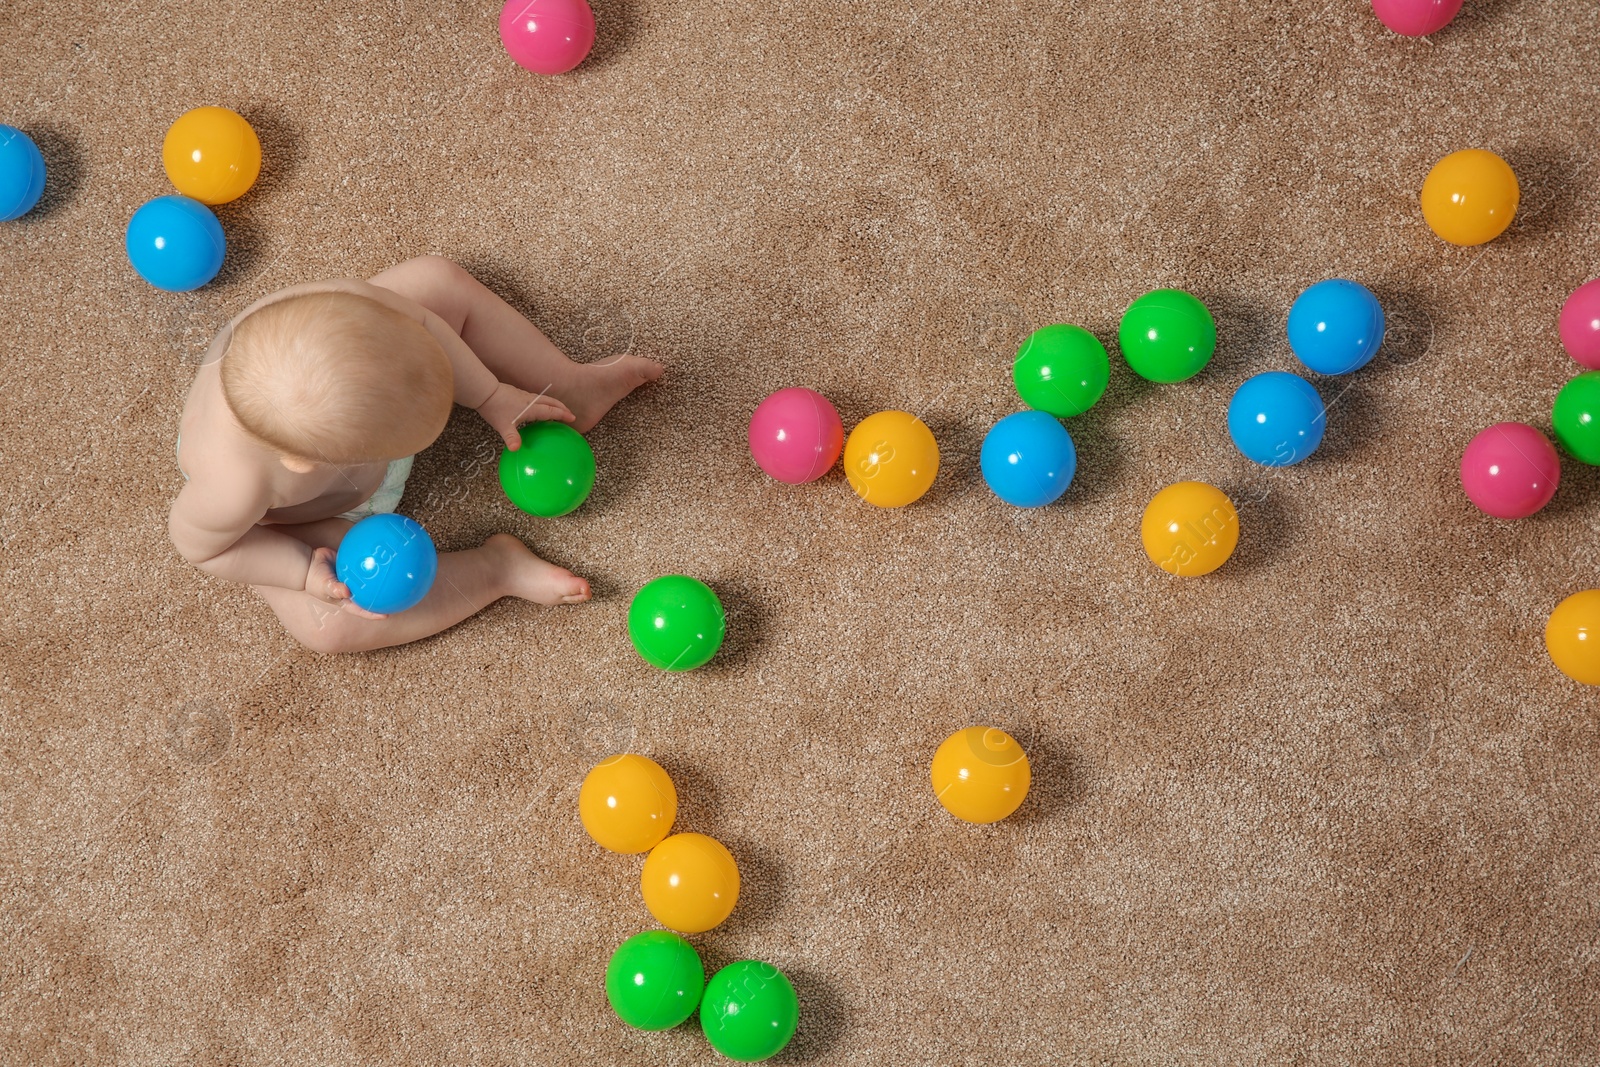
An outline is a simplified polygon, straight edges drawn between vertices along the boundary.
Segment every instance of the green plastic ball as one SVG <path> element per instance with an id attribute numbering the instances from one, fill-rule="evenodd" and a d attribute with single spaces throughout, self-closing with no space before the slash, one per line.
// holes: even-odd
<path id="1" fill-rule="evenodd" d="M 1159 289 L 1141 296 L 1124 312 L 1119 329 L 1119 344 L 1130 367 L 1143 378 L 1157 383 L 1176 383 L 1192 377 L 1205 367 L 1214 353 L 1216 345 L 1216 330 L 1212 315 L 1202 302 L 1187 292 L 1175 289 Z"/>
<path id="2" fill-rule="evenodd" d="M 1555 435 L 1563 447 L 1578 460 L 1588 465 L 1600 465 L 1600 371 L 1592 371 L 1578 375 L 1561 388 L 1554 403 L 1552 419 Z"/>
<path id="3" fill-rule="evenodd" d="M 649 582 L 635 595 L 628 611 L 629 635 L 638 653 L 652 665 L 670 671 L 685 671 L 701 666 L 712 658 L 722 643 L 725 631 L 725 618 L 721 602 L 708 586 L 694 578 L 681 575 L 667 575 Z"/>
<path id="4" fill-rule="evenodd" d="M 499 463 L 499 478 L 507 497 L 524 512 L 546 518 L 562 516 L 578 508 L 592 491 L 596 474 L 596 463 L 592 449 L 582 435 L 562 422 L 542 421 L 520 426 L 521 448 L 503 451 Z"/>
<path id="5" fill-rule="evenodd" d="M 702 1028 L 713 1047 L 724 1056 L 738 1061 L 753 1062 L 767 1059 L 782 1050 L 793 1037 L 798 1022 L 799 1006 L 792 984 L 778 969 L 764 962 L 746 960 L 733 963 L 718 971 L 707 984 L 700 1010 Z"/>
<path id="6" fill-rule="evenodd" d="M 1076 325 L 1052 324 L 1033 332 L 1023 344 L 1013 365 L 1013 379 L 1020 397 L 1028 407 L 1064 418 L 1083 414 L 1103 396 L 1109 380 L 1109 361 L 1105 348 L 1092 333 Z"/>
<path id="7" fill-rule="evenodd" d="M 682 937 L 666 930 L 652 930 L 635 935 L 624 941 L 612 955 L 605 974 L 606 994 L 613 1010 L 625 1024 L 642 1030 L 657 1031 L 673 1028 L 688 1019 L 699 1003 L 705 986 L 704 967 L 694 947 Z"/>

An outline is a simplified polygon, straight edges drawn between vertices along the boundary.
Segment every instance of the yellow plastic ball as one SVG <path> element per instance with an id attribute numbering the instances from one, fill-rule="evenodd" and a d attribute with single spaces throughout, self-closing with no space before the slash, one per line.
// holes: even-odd
<path id="1" fill-rule="evenodd" d="M 629 854 L 645 852 L 657 845 L 669 833 L 676 814 L 676 794 L 674 785 L 666 771 L 653 760 L 633 753 L 609 757 L 594 767 L 584 779 L 579 794 L 579 813 L 584 828 L 599 845 L 614 852 Z"/>
<path id="2" fill-rule="evenodd" d="M 1566 598 L 1555 608 L 1548 621 L 1545 632 L 1546 647 L 1553 662 L 1569 678 L 1587 685 L 1600 685 L 1600 589 L 1578 592 Z"/>
<path id="3" fill-rule="evenodd" d="M 1442 239 L 1458 245 L 1471 246 L 1482 244 L 1500 235 L 1511 223 L 1519 202 L 1519 185 L 1513 170 L 1500 156 L 1485 150 L 1471 149 L 1452 153 L 1438 162 L 1425 179 L 1420 196 L 1422 210 L 1429 227 Z"/>
<path id="4" fill-rule="evenodd" d="M 917 500 L 933 485 L 939 466 L 939 451 L 932 432 L 918 417 L 904 411 L 885 411 L 869 416 L 853 429 L 845 445 L 843 459 L 846 476 L 851 486 L 863 500 L 880 507 L 900 507 Z"/>
<path id="5" fill-rule="evenodd" d="M 974 726 L 959 731 L 947 738 L 936 751 L 931 767 L 931 781 L 936 796 L 942 806 L 953 815 L 968 822 L 983 824 L 995 822 L 1012 814 L 1025 799 L 1031 782 L 1030 764 L 1021 746 L 1008 734 L 997 728 Z"/>
<path id="6" fill-rule="evenodd" d="M 1164 570 L 1175 575 L 1194 576 L 1210 573 L 1227 561 L 1236 548 L 1239 537 L 1239 518 L 1233 504 L 1221 490 L 1203 482 L 1185 481 L 1166 487 L 1152 499 L 1143 516 L 1141 530 L 1143 546 L 1150 559 Z"/>
<path id="7" fill-rule="evenodd" d="M 739 872 L 733 857 L 726 847 L 711 837 L 696 833 L 680 833 L 667 838 L 654 847 L 645 861 L 641 877 L 641 889 L 647 908 L 661 924 L 680 933 L 693 934 L 713 929 L 728 917 L 736 903 L 739 891 Z"/>
<path id="8" fill-rule="evenodd" d="M 243 195 L 257 179 L 261 165 L 261 147 L 255 131 L 243 117 L 228 108 L 209 106 L 186 111 L 168 130 L 163 145 L 162 153 L 165 170 L 174 187 L 181 193 L 208 205 L 227 203 Z"/>

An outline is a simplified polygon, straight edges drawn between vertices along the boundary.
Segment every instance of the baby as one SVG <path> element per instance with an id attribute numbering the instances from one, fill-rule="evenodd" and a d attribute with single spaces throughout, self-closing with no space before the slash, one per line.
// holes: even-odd
<path id="1" fill-rule="evenodd" d="M 590 596 L 588 582 L 535 556 L 516 537 L 497 533 L 474 550 L 440 554 L 437 578 L 423 602 L 404 612 L 381 617 L 357 607 L 333 570 L 337 546 L 353 522 L 369 514 L 395 511 L 413 455 L 441 434 L 454 403 L 475 409 L 513 449 L 520 444 L 518 425 L 539 420 L 563 420 L 584 433 L 635 387 L 662 376 L 661 364 L 631 355 L 597 364 L 574 364 L 526 319 L 455 264 L 432 256 L 409 260 L 365 282 L 353 279 L 294 286 L 254 303 L 222 330 L 203 359 L 182 414 L 177 458 L 187 480 L 170 511 L 169 533 L 180 554 L 210 575 L 250 584 L 265 599 L 294 638 L 317 652 L 367 650 L 410 642 L 442 631 L 506 595 L 552 605 L 584 602 Z"/>

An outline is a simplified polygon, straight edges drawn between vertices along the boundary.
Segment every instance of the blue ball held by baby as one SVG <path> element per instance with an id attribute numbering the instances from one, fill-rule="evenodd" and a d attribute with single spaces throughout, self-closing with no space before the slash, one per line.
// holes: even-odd
<path id="1" fill-rule="evenodd" d="M 1312 454 L 1321 442 L 1326 425 L 1324 406 L 1315 388 L 1301 376 L 1289 372 L 1273 371 L 1253 376 L 1240 385 L 1229 405 L 1227 418 L 1229 433 L 1238 450 L 1253 462 L 1271 467 L 1289 466 L 1300 462 Z"/>
<path id="2" fill-rule="evenodd" d="M 986 435 L 980 454 L 980 465 L 984 480 L 1000 499 L 1015 506 L 1033 508 L 1047 505 L 1058 499 L 1070 485 L 1076 469 L 1076 451 L 1069 433 L 1056 418 L 1046 412 L 1031 410 L 1016 413 L 1001 419 Z"/>
<path id="3" fill-rule="evenodd" d="M 1290 345 L 1298 359 L 1310 370 L 1323 375 L 1341 375 L 1360 369 L 1374 357 L 1383 340 L 1385 321 L 1382 309 L 1375 295 L 1360 283 L 1342 279 L 1331 279 L 1311 285 L 1297 297 L 1290 310 L 1287 328 Z"/>
<path id="4" fill-rule="evenodd" d="M 197 200 L 181 195 L 166 195 L 148 201 L 135 212 L 126 229 L 126 249 L 129 260 L 141 277 L 157 288 L 170 292 L 187 292 L 198 288 L 213 279 L 222 267 L 227 245 L 221 225 L 211 210 Z"/>
<path id="5" fill-rule="evenodd" d="M 336 577 L 347 586 L 356 605 L 371 612 L 387 615 L 407 610 L 421 601 L 431 588 L 437 573 L 437 551 L 431 538 L 421 525 L 407 517 L 395 514 L 375 514 L 359 521 L 348 531 L 338 547 L 335 566 Z"/>
<path id="6" fill-rule="evenodd" d="M 42 196 L 46 172 L 45 162 L 39 149 L 27 134 L 12 126 L 0 124 L 0 221 L 10 221 L 18 218 L 32 209 Z"/>

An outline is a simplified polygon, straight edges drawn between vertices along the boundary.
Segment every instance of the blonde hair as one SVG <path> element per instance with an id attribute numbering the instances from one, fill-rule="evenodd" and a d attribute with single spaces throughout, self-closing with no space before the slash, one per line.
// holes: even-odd
<path id="1" fill-rule="evenodd" d="M 238 322 L 220 367 L 222 388 L 228 406 L 247 432 L 274 451 L 299 459 L 343 465 L 400 459 L 427 446 L 442 432 L 453 404 L 453 373 L 442 346 L 421 323 L 370 298 L 346 292 L 322 292 L 291 297 L 263 307 Z"/>

